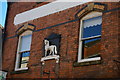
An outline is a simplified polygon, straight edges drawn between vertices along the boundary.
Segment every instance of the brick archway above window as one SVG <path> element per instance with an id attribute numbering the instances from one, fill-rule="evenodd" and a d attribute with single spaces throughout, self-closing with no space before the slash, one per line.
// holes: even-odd
<path id="1" fill-rule="evenodd" d="M 102 12 L 106 9 L 106 5 L 101 3 L 91 3 L 89 4 L 84 7 L 79 11 L 78 12 L 76 15 L 77 18 L 81 18 L 89 13 L 93 11 Z"/>
<path id="2" fill-rule="evenodd" d="M 17 29 L 16 34 L 19 35 L 25 31 L 28 30 L 34 31 L 35 30 L 35 26 L 32 24 L 27 23 L 27 24 L 22 25 L 21 27 Z"/>

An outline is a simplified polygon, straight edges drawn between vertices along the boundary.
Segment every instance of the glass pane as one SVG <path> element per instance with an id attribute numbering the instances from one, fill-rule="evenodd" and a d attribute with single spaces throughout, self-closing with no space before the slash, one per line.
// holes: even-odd
<path id="1" fill-rule="evenodd" d="M 22 57 L 26 57 L 30 56 L 30 52 L 24 52 L 23 54 L 22 52 Z"/>
<path id="2" fill-rule="evenodd" d="M 30 52 L 23 52 L 22 54 L 21 52 L 21 56 L 20 60 L 21 58 L 20 62 L 21 60 L 20 64 L 20 68 L 24 68 L 28 66 L 27 65 L 29 60 Z"/>
<path id="3" fill-rule="evenodd" d="M 22 35 L 21 40 L 20 52 L 25 51 L 26 51 L 30 50 L 31 40 L 32 35 L 25 35 L 27 36 L 23 36 Z"/>
<path id="4" fill-rule="evenodd" d="M 23 63 L 25 64 L 21 64 L 21 68 L 26 68 L 28 64 L 29 63 Z"/>
<path id="5" fill-rule="evenodd" d="M 100 35 L 101 35 L 101 31 L 102 21 L 102 17 L 100 16 L 98 17 L 96 17 L 88 19 L 83 21 L 83 33 L 82 38 L 86 38 L 95 36 Z"/>
<path id="6" fill-rule="evenodd" d="M 100 56 L 99 54 L 101 46 L 101 38 L 96 38 L 92 39 L 83 41 L 83 53 L 82 57 L 83 59 L 88 58 L 92 58 Z"/>

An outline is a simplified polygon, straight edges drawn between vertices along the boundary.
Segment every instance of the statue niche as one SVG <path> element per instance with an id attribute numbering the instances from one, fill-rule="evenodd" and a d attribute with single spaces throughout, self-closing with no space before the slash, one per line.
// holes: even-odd
<path id="1" fill-rule="evenodd" d="M 53 33 L 52 34 L 43 40 L 44 45 L 44 49 L 43 56 L 41 59 L 42 64 L 44 65 L 46 60 L 55 59 L 57 64 L 59 61 L 60 55 L 59 57 L 60 43 L 61 35 Z"/>

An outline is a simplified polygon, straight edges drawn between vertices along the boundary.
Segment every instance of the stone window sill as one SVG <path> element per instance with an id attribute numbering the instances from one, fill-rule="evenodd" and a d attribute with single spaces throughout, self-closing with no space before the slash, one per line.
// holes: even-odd
<path id="1" fill-rule="evenodd" d="M 22 70 L 12 71 L 11 74 L 15 74 L 26 73 L 28 72 L 28 69 L 26 69 Z"/>
<path id="2" fill-rule="evenodd" d="M 92 65 L 101 64 L 103 62 L 100 60 L 94 60 L 96 61 L 92 61 L 80 62 L 76 62 L 72 65 L 75 67 L 83 66 L 87 66 Z"/>

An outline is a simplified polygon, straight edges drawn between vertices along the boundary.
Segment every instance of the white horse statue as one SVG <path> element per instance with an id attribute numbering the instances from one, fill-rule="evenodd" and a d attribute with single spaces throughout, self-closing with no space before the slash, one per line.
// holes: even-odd
<path id="1" fill-rule="evenodd" d="M 45 56 L 47 56 L 47 51 L 50 50 L 49 56 L 50 55 L 56 55 L 57 53 L 57 47 L 54 45 L 50 45 L 48 40 L 44 40 L 45 46 Z"/>

